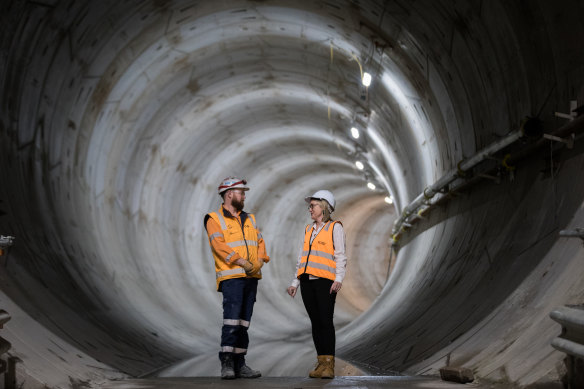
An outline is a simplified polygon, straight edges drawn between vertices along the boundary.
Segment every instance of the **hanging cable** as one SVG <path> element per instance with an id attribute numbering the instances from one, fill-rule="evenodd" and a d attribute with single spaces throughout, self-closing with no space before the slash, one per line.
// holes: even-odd
<path id="1" fill-rule="evenodd" d="M 351 53 L 352 57 L 356 60 L 359 66 L 360 70 L 361 80 L 363 79 L 363 71 L 362 66 L 359 60 L 354 53 Z"/>

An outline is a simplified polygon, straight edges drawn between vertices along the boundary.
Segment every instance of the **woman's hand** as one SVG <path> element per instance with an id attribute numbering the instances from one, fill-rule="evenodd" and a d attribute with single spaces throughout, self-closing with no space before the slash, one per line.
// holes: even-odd
<path id="1" fill-rule="evenodd" d="M 291 286 L 287 288 L 287 293 L 293 298 L 294 298 L 297 292 L 297 287 Z"/>
<path id="2" fill-rule="evenodd" d="M 330 290 L 330 294 L 335 293 L 336 293 L 341 289 L 342 285 L 342 283 L 340 282 L 336 282 L 335 280 L 331 286 Z"/>

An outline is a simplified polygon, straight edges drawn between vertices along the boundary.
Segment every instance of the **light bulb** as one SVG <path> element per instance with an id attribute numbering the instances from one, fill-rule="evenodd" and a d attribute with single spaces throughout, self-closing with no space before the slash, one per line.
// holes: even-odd
<path id="1" fill-rule="evenodd" d="M 367 185 L 368 188 L 372 190 L 373 190 L 377 187 L 372 183 L 370 181 Z"/>
<path id="2" fill-rule="evenodd" d="M 372 78 L 370 74 L 366 72 L 363 74 L 362 83 L 365 87 L 369 87 L 371 83 Z"/>
<path id="3" fill-rule="evenodd" d="M 364 168 L 364 164 L 362 162 L 358 161 L 355 162 L 356 167 L 360 170 L 363 170 Z"/>
<path id="4" fill-rule="evenodd" d="M 353 138 L 358 139 L 359 137 L 359 130 L 357 128 L 353 127 L 351 129 L 351 134 Z"/>
<path id="5" fill-rule="evenodd" d="M 385 202 L 389 204 L 393 204 L 393 198 L 390 196 L 386 196 L 384 200 L 385 200 Z"/>

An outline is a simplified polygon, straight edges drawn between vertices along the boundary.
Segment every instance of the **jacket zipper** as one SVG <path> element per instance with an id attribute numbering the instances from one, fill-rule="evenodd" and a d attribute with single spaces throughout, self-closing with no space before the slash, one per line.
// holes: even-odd
<path id="1" fill-rule="evenodd" d="M 238 223 L 239 223 L 242 230 L 242 233 L 244 241 L 246 247 L 247 257 L 248 262 L 250 257 L 249 250 L 247 243 L 243 226 L 239 217 L 237 217 Z"/>

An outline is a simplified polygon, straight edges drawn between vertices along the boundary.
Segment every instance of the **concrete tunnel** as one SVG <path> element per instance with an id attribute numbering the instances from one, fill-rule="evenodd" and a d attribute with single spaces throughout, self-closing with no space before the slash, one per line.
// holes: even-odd
<path id="1" fill-rule="evenodd" d="M 584 6 L 578 1 L 293 1 L 74 1 L 42 0 L 0 2 L 0 234 L 16 238 L 0 258 L 0 305 L 11 317 L 0 333 L 12 346 L 9 352 L 20 380 L 58 387 L 125 377 L 219 375 L 217 356 L 221 322 L 221 294 L 216 292 L 212 259 L 202 222 L 204 215 L 221 205 L 216 189 L 222 178 L 234 174 L 246 177 L 250 185 L 245 208 L 256 215 L 272 260 L 264 269 L 250 330 L 249 360 L 267 376 L 303 376 L 314 360 L 309 323 L 300 298 L 292 300 L 284 292 L 292 279 L 303 226 L 310 221 L 303 198 L 318 189 L 330 189 L 339 203 L 333 216 L 345 225 L 349 258 L 347 274 L 335 311 L 338 357 L 364 374 L 437 375 L 441 366 L 466 366 L 481 380 L 526 386 L 562 380 L 564 354 L 549 345 L 562 328 L 548 316 L 557 306 L 582 304 L 584 295 L 584 249 L 580 239 L 561 237 L 558 231 L 584 227 L 584 199 L 582 121 L 577 108 L 584 100 Z M 522 136 L 465 170 L 460 164 L 519 130 Z M 456 175 L 411 214 L 403 214 L 408 205 L 452 170 Z M 369 87 L 361 83 L 365 71 L 373 77 Z M 541 133 L 557 135 L 563 142 L 543 137 Z"/>

